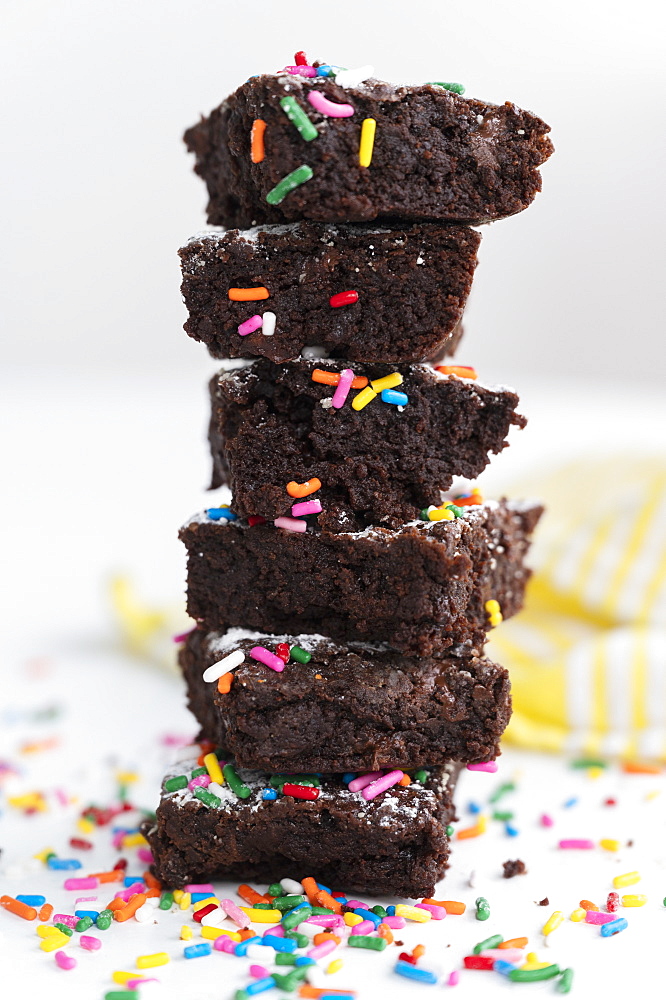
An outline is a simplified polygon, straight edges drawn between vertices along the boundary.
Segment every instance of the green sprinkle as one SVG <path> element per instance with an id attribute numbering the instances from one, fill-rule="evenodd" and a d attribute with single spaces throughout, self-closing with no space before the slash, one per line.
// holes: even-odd
<path id="1" fill-rule="evenodd" d="M 556 990 L 561 993 L 569 993 L 572 987 L 573 975 L 573 968 L 567 968 L 562 973 L 561 977 L 556 985 Z"/>
<path id="2" fill-rule="evenodd" d="M 194 790 L 194 796 L 204 804 L 210 808 L 218 808 L 221 804 L 221 799 L 214 794 L 209 792 L 204 787 L 197 786 Z"/>
<path id="3" fill-rule="evenodd" d="M 456 94 L 461 95 L 465 93 L 465 88 L 462 84 L 451 82 L 428 81 L 426 85 L 438 86 Z"/>
<path id="4" fill-rule="evenodd" d="M 266 196 L 266 200 L 269 204 L 274 205 L 280 204 L 289 193 L 302 184 L 311 179 L 314 175 L 313 170 L 307 165 L 303 164 L 282 178 L 278 183 Z"/>
<path id="5" fill-rule="evenodd" d="M 299 663 L 306 664 L 312 659 L 312 654 L 296 645 L 290 648 L 290 657 Z"/>
<path id="6" fill-rule="evenodd" d="M 232 791 L 241 799 L 247 799 L 251 794 L 251 789 L 242 782 L 237 773 L 233 765 L 227 763 L 223 768 L 223 774 L 226 781 L 229 785 Z"/>
<path id="7" fill-rule="evenodd" d="M 424 520 L 425 521 L 429 521 L 429 515 L 428 508 L 425 508 L 420 510 L 419 515 L 420 519 Z"/>
<path id="8" fill-rule="evenodd" d="M 543 968 L 537 969 L 514 969 L 509 972 L 508 977 L 511 981 L 518 982 L 531 982 L 551 979 L 560 974 L 560 968 L 556 963 Z"/>
<path id="9" fill-rule="evenodd" d="M 515 814 L 511 811 L 505 811 L 497 810 L 493 812 L 492 817 L 495 821 L 496 820 L 503 822 L 507 822 L 513 819 Z"/>
<path id="10" fill-rule="evenodd" d="M 277 897 L 281 897 L 286 895 L 285 891 L 279 882 L 270 884 L 266 893 L 270 896 Z"/>
<path id="11" fill-rule="evenodd" d="M 347 946 L 379 951 L 383 951 L 387 946 L 387 940 L 382 937 L 373 937 L 365 935 L 357 935 L 348 937 Z"/>
<path id="12" fill-rule="evenodd" d="M 606 761 L 586 758 L 571 761 L 571 767 L 574 769 L 580 769 L 595 768 L 606 769 L 608 765 Z"/>
<path id="13" fill-rule="evenodd" d="M 300 957 L 292 953 L 282 952 L 277 952 L 273 959 L 274 964 L 281 965 L 294 966 L 298 957 Z"/>
<path id="14" fill-rule="evenodd" d="M 104 997 L 104 1000 L 132 1000 L 139 997 L 138 991 L 132 990 L 125 990 L 123 991 L 115 991 L 107 992 Z"/>
<path id="15" fill-rule="evenodd" d="M 451 511 L 456 518 L 461 517 L 465 514 L 463 508 L 453 504 L 446 505 L 446 509 Z"/>
<path id="16" fill-rule="evenodd" d="M 318 906 L 312 906 L 312 915 L 331 915 L 335 912 L 332 909 Z"/>
<path id="17" fill-rule="evenodd" d="M 312 916 L 312 907 L 308 906 L 299 909 L 290 911 L 282 918 L 281 925 L 287 930 L 295 928 L 308 917 Z"/>
<path id="18" fill-rule="evenodd" d="M 375 915 L 381 918 L 387 917 L 387 912 L 385 908 L 379 904 L 372 907 L 371 910 Z"/>
<path id="19" fill-rule="evenodd" d="M 208 774 L 207 768 L 202 766 L 203 767 L 198 767 L 192 770 L 191 774 L 191 778 L 193 779 L 200 776 Z"/>
<path id="20" fill-rule="evenodd" d="M 170 892 L 164 892 L 160 899 L 159 905 L 159 909 L 164 910 L 170 910 L 173 904 L 174 900 L 173 894 Z"/>
<path id="21" fill-rule="evenodd" d="M 423 784 L 427 782 L 429 774 L 428 770 L 422 769 L 418 769 L 414 774 L 414 780 L 415 780 Z"/>
<path id="22" fill-rule="evenodd" d="M 449 838 L 453 836 L 454 832 L 454 828 L 452 825 L 448 825 L 446 829 L 446 834 Z"/>
<path id="23" fill-rule="evenodd" d="M 275 908 L 272 903 L 252 903 L 254 909 L 258 909 L 271 910 Z"/>
<path id="24" fill-rule="evenodd" d="M 486 921 L 490 916 L 490 909 L 488 901 L 485 897 L 478 897 L 476 900 L 476 919 L 480 921 Z"/>
<path id="25" fill-rule="evenodd" d="M 234 994 L 234 1000 L 250 1000 L 250 996 L 245 989 L 237 989 Z"/>
<path id="26" fill-rule="evenodd" d="M 82 933 L 87 930 L 92 926 L 94 922 L 90 916 L 84 916 L 79 920 L 75 926 L 74 930 L 78 933 Z"/>
<path id="27" fill-rule="evenodd" d="M 502 935 L 496 934 L 476 944 L 473 949 L 473 954 L 476 955 L 487 949 L 495 949 L 504 941 Z"/>
<path id="28" fill-rule="evenodd" d="M 307 115 L 297 102 L 293 96 L 285 96 L 279 102 L 287 117 L 294 125 L 302 139 L 307 142 L 311 141 L 318 137 L 318 131 Z"/>
<path id="29" fill-rule="evenodd" d="M 58 922 L 53 925 L 69 937 L 73 936 L 73 930 L 67 925 L 63 923 Z"/>
<path id="30" fill-rule="evenodd" d="M 307 901 L 306 895 L 286 895 L 281 897 L 276 898 L 270 906 L 281 911 L 287 911 L 292 909 L 302 903 Z M 268 895 L 272 895 L 270 891 Z"/>
<path id="31" fill-rule="evenodd" d="M 269 780 L 269 784 L 273 787 L 281 790 L 285 783 L 318 787 L 320 787 L 320 779 L 314 775 L 303 774 L 299 775 L 284 775 L 278 774 L 270 776 Z"/>
<path id="32" fill-rule="evenodd" d="M 495 803 L 506 794 L 515 790 L 516 786 L 514 782 L 505 782 L 499 786 L 491 795 L 488 800 L 491 805 Z"/>
<path id="33" fill-rule="evenodd" d="M 101 913 L 96 922 L 96 928 L 99 930 L 107 930 L 111 925 L 113 918 L 109 916 L 102 916 Z"/>
<path id="34" fill-rule="evenodd" d="M 310 938 L 306 935 L 293 929 L 285 930 L 285 937 L 295 940 L 299 949 L 307 947 L 310 943 Z M 281 924 L 284 928 L 284 923 Z"/>

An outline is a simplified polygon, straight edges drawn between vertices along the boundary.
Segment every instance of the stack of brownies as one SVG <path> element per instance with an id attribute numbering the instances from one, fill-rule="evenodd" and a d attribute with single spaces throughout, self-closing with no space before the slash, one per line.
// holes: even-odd
<path id="1" fill-rule="evenodd" d="M 148 831 L 158 877 L 169 887 L 215 878 L 273 880 L 307 875 L 337 888 L 430 897 L 447 866 L 454 786 L 461 767 L 493 761 L 511 712 L 509 674 L 483 654 L 488 629 L 520 610 L 529 573 L 524 560 L 541 508 L 533 503 L 484 501 L 474 488 L 447 494 L 456 476 L 473 480 L 505 445 L 510 425 L 523 426 L 513 391 L 480 384 L 473 369 L 445 363 L 461 336 L 461 315 L 470 289 L 481 235 L 469 227 L 511 215 L 527 207 L 540 189 L 539 166 L 552 152 L 545 123 L 509 103 L 499 107 L 463 97 L 459 85 L 440 83 L 398 88 L 372 78 L 370 66 L 357 72 L 309 62 L 299 52 L 294 67 L 252 78 L 185 135 L 209 192 L 209 222 L 222 228 L 197 235 L 181 250 L 188 333 L 219 359 L 244 359 L 211 380 L 213 486 L 229 485 L 233 500 L 194 516 L 180 532 L 188 551 L 188 610 L 198 625 L 184 640 L 179 659 L 202 738 L 166 774 L 155 825 Z"/>

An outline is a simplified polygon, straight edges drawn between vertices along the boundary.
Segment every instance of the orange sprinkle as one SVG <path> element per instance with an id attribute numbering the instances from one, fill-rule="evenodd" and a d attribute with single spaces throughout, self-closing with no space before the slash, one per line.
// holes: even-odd
<path id="1" fill-rule="evenodd" d="M 264 136 L 266 124 L 265 120 L 259 118 L 254 120 L 251 130 L 251 159 L 253 163 L 257 163 L 262 162 L 265 156 L 264 141 Z"/>
<path id="2" fill-rule="evenodd" d="M 398 783 L 401 786 L 406 787 L 410 785 L 411 783 L 411 779 L 409 775 L 408 774 L 404 774 L 402 778 Z"/>
<path id="3" fill-rule="evenodd" d="M 338 386 L 340 379 L 340 373 L 332 372 L 319 369 L 314 369 L 311 376 L 313 381 L 324 384 Z M 351 388 L 358 389 L 368 386 L 368 378 L 363 376 L 356 376 L 351 383 Z"/>
<path id="4" fill-rule="evenodd" d="M 104 872 L 92 873 L 89 877 L 97 879 L 99 883 L 123 882 L 125 875 L 124 869 L 112 869 L 114 870 Z"/>
<path id="5" fill-rule="evenodd" d="M 486 832 L 486 825 L 484 822 L 480 822 L 472 826 L 457 831 L 456 835 L 456 839 L 468 839 L 476 837 Z"/>
<path id="6" fill-rule="evenodd" d="M 269 290 L 263 286 L 259 286 L 252 288 L 229 288 L 228 295 L 229 300 L 234 301 L 242 302 L 264 300 L 269 298 Z"/>
<path id="7" fill-rule="evenodd" d="M 241 941 L 242 941 L 255 936 L 255 931 L 248 928 L 244 928 L 237 931 L 239 936 Z"/>
<path id="8" fill-rule="evenodd" d="M 599 911 L 599 907 L 592 902 L 586 899 L 582 899 L 579 904 L 581 908 L 587 911 Z"/>
<path id="9" fill-rule="evenodd" d="M 509 939 L 504 941 L 500 943 L 497 947 L 501 949 L 516 948 L 523 948 L 527 945 L 528 941 L 528 937 L 517 937 L 519 938 Z"/>
<path id="10" fill-rule="evenodd" d="M 448 914 L 460 915 L 464 913 L 467 905 L 462 902 L 446 900 L 447 901 L 441 901 L 431 898 L 424 898 L 422 902 L 428 905 L 432 905 L 444 908 Z"/>
<path id="11" fill-rule="evenodd" d="M 233 682 L 234 676 L 233 672 L 228 672 L 219 678 L 217 688 L 219 693 L 224 694 L 229 693 Z"/>
<path id="12" fill-rule="evenodd" d="M 412 952 L 412 956 L 416 958 L 420 958 L 425 954 L 426 950 L 425 946 L 421 944 L 415 946 Z"/>
<path id="13" fill-rule="evenodd" d="M 290 482 L 286 485 L 286 490 L 289 496 L 296 498 L 301 498 L 309 495 L 317 491 L 321 488 L 321 482 L 317 477 L 300 484 L 294 481 Z"/>
<path id="14" fill-rule="evenodd" d="M 156 888 L 150 888 L 145 892 L 146 898 L 155 898 L 161 896 L 161 890 Z"/>
<path id="15" fill-rule="evenodd" d="M 435 367 L 435 370 L 447 375 L 451 374 L 470 379 L 477 379 L 477 372 L 472 366 L 453 366 L 440 365 Z"/>
<path id="16" fill-rule="evenodd" d="M 342 914 L 342 905 L 340 902 L 327 892 L 323 890 L 318 890 L 314 898 L 316 905 L 332 909 L 337 914 Z"/>
<path id="17" fill-rule="evenodd" d="M 147 896 L 145 893 L 137 893 L 130 898 L 128 903 L 115 911 L 114 915 L 114 919 L 119 922 L 123 922 L 133 916 L 139 908 L 146 902 Z"/>
<path id="18" fill-rule="evenodd" d="M 26 920 L 33 921 L 37 916 L 37 910 L 8 895 L 0 896 L 0 905 L 9 912 Z"/>
<path id="19" fill-rule="evenodd" d="M 53 912 L 54 908 L 52 904 L 48 903 L 44 903 L 40 909 L 38 913 L 38 920 L 44 922 L 49 920 Z"/>
<path id="20" fill-rule="evenodd" d="M 145 870 L 142 876 L 143 881 L 147 885 L 149 889 L 155 889 L 159 890 L 162 889 L 162 884 L 149 870 Z"/>
<path id="21" fill-rule="evenodd" d="M 123 899 L 119 897 L 116 897 L 110 901 L 105 908 L 111 910 L 115 911 L 120 909 L 124 907 L 125 903 Z"/>
<path id="22" fill-rule="evenodd" d="M 341 938 L 334 934 L 330 932 L 322 932 L 314 935 L 313 942 L 315 946 L 327 942 L 325 941 L 333 940 L 338 946 L 341 942 Z"/>
<path id="23" fill-rule="evenodd" d="M 390 927 L 386 924 L 382 922 L 378 925 L 377 929 L 377 933 L 379 937 L 385 938 L 388 944 L 393 943 L 394 937 Z"/>
<path id="24" fill-rule="evenodd" d="M 638 774 L 646 774 L 653 775 L 662 773 L 662 769 L 659 765 L 636 761 L 626 761 L 622 763 L 622 769 L 625 773 Z"/>
<path id="25" fill-rule="evenodd" d="M 309 902 L 314 905 L 316 905 L 316 896 L 320 891 L 313 877 L 306 877 L 300 881 L 302 885 Z"/>
<path id="26" fill-rule="evenodd" d="M 240 884 L 237 889 L 237 894 L 244 900 L 251 905 L 258 903 L 269 903 L 269 898 L 268 897 L 259 893 L 247 884 Z"/>

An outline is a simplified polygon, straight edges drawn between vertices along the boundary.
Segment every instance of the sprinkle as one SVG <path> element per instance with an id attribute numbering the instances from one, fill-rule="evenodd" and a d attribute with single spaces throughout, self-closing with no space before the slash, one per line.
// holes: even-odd
<path id="1" fill-rule="evenodd" d="M 433 972 L 429 970 L 416 967 L 405 961 L 398 960 L 394 968 L 395 973 L 406 978 L 430 984 L 437 984 L 437 975 Z"/>
<path id="2" fill-rule="evenodd" d="M 544 925 L 542 931 L 542 932 L 546 937 L 550 934 L 562 924 L 564 920 L 563 912 L 555 910 L 551 915 Z"/>
<path id="3" fill-rule="evenodd" d="M 354 398 L 352 402 L 352 406 L 355 410 L 360 411 L 373 400 L 375 399 L 378 394 L 369 385 L 367 387 L 361 390 Z"/>
<path id="4" fill-rule="evenodd" d="M 309 65 L 305 51 L 300 50 L 295 53 L 294 59 L 294 63 L 298 66 L 305 66 Z"/>
<path id="5" fill-rule="evenodd" d="M 350 369 L 345 369 L 341 372 L 339 381 L 332 399 L 332 404 L 333 408 L 339 409 L 343 407 L 349 393 L 354 377 L 354 372 Z"/>
<path id="6" fill-rule="evenodd" d="M 376 130 L 376 120 L 372 118 L 367 118 L 362 121 L 359 148 L 359 163 L 360 167 L 366 168 L 370 166 L 372 160 Z"/>
<path id="7" fill-rule="evenodd" d="M 385 791 L 399 783 L 405 773 L 400 770 L 394 770 L 376 779 L 364 787 L 362 791 L 363 797 L 369 802 Z"/>
<path id="8" fill-rule="evenodd" d="M 210 665 L 203 673 L 203 680 L 206 682 L 212 682 L 216 681 L 225 674 L 241 665 L 246 657 L 241 649 L 234 651 L 215 663 Z"/>
<path id="9" fill-rule="evenodd" d="M 280 204 L 289 193 L 302 184 L 311 179 L 314 175 L 313 170 L 307 165 L 303 164 L 282 178 L 278 183 L 266 196 L 266 200 L 269 204 L 274 205 Z"/>
<path id="10" fill-rule="evenodd" d="M 481 835 L 485 833 L 487 824 L 485 817 L 481 816 L 475 825 L 457 831 L 456 835 L 456 839 L 461 840 L 473 838 Z"/>
<path id="11" fill-rule="evenodd" d="M 0 904 L 4 909 L 23 919 L 33 921 L 37 916 L 37 912 L 35 908 L 24 903 L 8 895 L 0 896 Z"/>
<path id="12" fill-rule="evenodd" d="M 270 298 L 268 289 L 262 286 L 247 288 L 230 288 L 228 291 L 228 300 L 241 302 L 263 300 Z"/>
<path id="13" fill-rule="evenodd" d="M 102 943 L 97 937 L 86 935 L 82 935 L 79 940 L 80 945 L 86 950 L 91 951 L 95 951 L 101 949 Z"/>
<path id="14" fill-rule="evenodd" d="M 613 852 L 617 852 L 620 848 L 621 844 L 619 840 L 609 839 L 602 839 L 599 843 L 602 848 L 609 851 Z"/>
<path id="15" fill-rule="evenodd" d="M 56 964 L 61 968 L 68 971 L 73 969 L 76 967 L 77 963 L 75 958 L 66 954 L 61 951 L 56 951 L 55 958 Z"/>
<path id="16" fill-rule="evenodd" d="M 459 915 L 464 913 L 466 909 L 466 904 L 458 901 L 440 901 L 429 898 L 424 898 L 421 904 L 444 908 L 448 914 L 452 914 Z"/>
<path id="17" fill-rule="evenodd" d="M 252 922 L 261 923 L 279 923 L 282 918 L 282 914 L 279 910 L 271 909 L 266 910 L 258 908 L 250 908 L 241 906 L 240 909 Z"/>
<path id="18" fill-rule="evenodd" d="M 207 942 L 203 942 L 198 944 L 185 947 L 183 951 L 184 957 L 187 959 L 192 959 L 205 956 L 212 954 L 212 946 Z"/>
<path id="19" fill-rule="evenodd" d="M 286 490 L 288 495 L 294 498 L 302 498 L 311 494 L 317 491 L 321 488 L 321 482 L 318 478 L 313 478 L 300 485 L 294 481 L 287 483 Z"/>
<path id="20" fill-rule="evenodd" d="M 586 910 L 583 908 L 578 908 L 571 912 L 570 920 L 574 922 L 580 922 L 586 919 Z"/>
<path id="21" fill-rule="evenodd" d="M 246 336 L 254 332 L 258 329 L 262 327 L 263 323 L 262 315 L 256 314 L 238 326 L 238 334 L 241 336 Z"/>
<path id="22" fill-rule="evenodd" d="M 662 770 L 661 766 L 638 761 L 625 761 L 622 765 L 622 769 L 625 773 L 638 774 L 646 774 L 650 775 L 661 774 Z"/>
<path id="23" fill-rule="evenodd" d="M 468 969 L 479 970 L 492 971 L 494 967 L 495 959 L 491 957 L 475 954 L 473 955 L 465 956 L 463 960 L 464 967 Z"/>
<path id="24" fill-rule="evenodd" d="M 308 100 L 315 110 L 327 117 L 338 118 L 351 117 L 354 113 L 355 109 L 351 104 L 334 102 L 328 99 L 319 91 L 312 89 L 308 95 Z"/>
<path id="25" fill-rule="evenodd" d="M 359 298 L 358 292 L 354 290 L 350 290 L 338 293 L 337 293 L 330 297 L 329 301 L 329 305 L 334 308 L 339 308 L 348 305 L 356 303 Z"/>
<path id="26" fill-rule="evenodd" d="M 353 779 L 347 784 L 350 791 L 354 792 L 362 790 L 372 782 L 383 776 L 381 771 L 374 771 L 359 776 Z"/>
<path id="27" fill-rule="evenodd" d="M 632 895 L 623 895 L 621 899 L 622 905 L 625 907 L 639 907 L 644 905 L 647 901 L 647 896 L 642 894 L 636 894 Z"/>
<path id="28" fill-rule="evenodd" d="M 335 74 L 335 82 L 340 86 L 346 88 L 355 88 L 361 83 L 374 75 L 374 67 L 371 65 L 365 65 L 356 69 L 346 69 L 338 68 Z"/>
<path id="29" fill-rule="evenodd" d="M 563 971 L 561 976 L 556 985 L 556 990 L 560 993 L 564 994 L 569 993 L 572 987 L 573 975 L 573 969 L 568 968 Z"/>
<path id="30" fill-rule="evenodd" d="M 604 913 L 599 911 L 587 910 L 585 916 L 585 922 L 589 924 L 598 925 L 607 923 L 615 919 L 613 913 Z"/>
<path id="31" fill-rule="evenodd" d="M 44 895 L 31 895 L 17 894 L 16 900 L 30 907 L 40 907 L 47 901 Z"/>
<path id="32" fill-rule="evenodd" d="M 290 122 L 294 125 L 302 139 L 308 143 L 318 137 L 318 131 L 305 112 L 300 106 L 293 96 L 288 95 L 280 99 L 280 105 Z"/>
<path id="33" fill-rule="evenodd" d="M 500 949 L 512 949 L 517 948 L 522 949 L 528 944 L 528 937 L 517 937 L 519 938 L 507 939 L 496 946 Z"/>
<path id="34" fill-rule="evenodd" d="M 547 814 L 542 814 L 540 820 L 542 826 L 547 827 L 552 827 L 554 824 L 554 820 Z"/>
<path id="35" fill-rule="evenodd" d="M 277 672 L 281 672 L 285 669 L 285 664 L 283 660 L 262 646 L 255 646 L 250 650 L 249 655 L 251 658 L 267 666 Z M 289 520 L 287 519 L 277 519 L 280 520 Z"/>
<path id="36" fill-rule="evenodd" d="M 476 913 L 475 915 L 477 920 L 484 921 L 490 917 L 490 909 L 488 901 L 485 897 L 478 897 L 475 902 L 476 909 Z"/>
<path id="37" fill-rule="evenodd" d="M 407 395 L 401 392 L 397 392 L 389 389 L 386 389 L 381 392 L 381 398 L 383 402 L 399 406 L 403 406 L 408 405 L 409 400 Z"/>
<path id="38" fill-rule="evenodd" d="M 320 500 L 315 499 L 310 501 L 294 504 L 291 509 L 292 516 L 297 517 L 303 517 L 308 515 L 321 513 L 322 507 Z"/>
<path id="39" fill-rule="evenodd" d="M 311 376 L 313 381 L 325 384 L 338 386 L 340 379 L 340 373 L 327 371 L 320 369 L 314 369 Z M 351 388 L 355 389 L 360 388 L 365 388 L 368 384 L 368 379 L 364 376 L 356 376 L 352 382 Z"/>
<path id="40" fill-rule="evenodd" d="M 473 763 L 467 765 L 467 769 L 471 771 L 478 771 L 492 773 L 496 773 L 498 766 L 495 760 L 481 763 Z"/>
<path id="41" fill-rule="evenodd" d="M 210 808 L 217 808 L 221 805 L 221 801 L 219 797 L 209 791 L 205 788 L 198 786 L 193 789 L 193 794 L 197 799 Z"/>
<path id="42" fill-rule="evenodd" d="M 393 372 L 393 373 L 371 381 L 370 384 L 375 393 L 379 393 L 386 389 L 391 389 L 403 383 L 403 376 L 398 372 Z"/>
<path id="43" fill-rule="evenodd" d="M 452 365 L 448 366 L 444 365 L 435 366 L 435 370 L 446 375 L 456 375 L 465 378 L 475 380 L 478 378 L 477 372 L 472 366 L 464 366 Z"/>
<path id="44" fill-rule="evenodd" d="M 613 884 L 614 888 L 623 888 L 635 884 L 640 881 L 641 876 L 638 871 L 633 871 L 617 876 L 613 880 Z"/>
<path id="45" fill-rule="evenodd" d="M 141 956 L 136 959 L 136 967 L 139 969 L 150 968 L 165 965 L 170 962 L 170 956 L 165 951 Z"/>
<path id="46" fill-rule="evenodd" d="M 511 981 L 518 982 L 531 982 L 551 979 L 560 974 L 560 967 L 556 964 L 550 964 L 543 967 L 534 969 L 515 969 L 508 973 L 508 977 Z"/>
<path id="47" fill-rule="evenodd" d="M 229 521 L 237 520 L 237 515 L 233 513 L 229 507 L 224 505 L 218 507 L 207 509 L 206 514 L 210 520 L 217 521 L 222 520 Z"/>
<path id="48" fill-rule="evenodd" d="M 57 930 L 56 933 L 50 935 L 40 942 L 40 949 L 46 952 L 50 952 L 55 951 L 69 944 L 69 937 Z"/>
<path id="49" fill-rule="evenodd" d="M 625 930 L 628 926 L 628 921 L 624 918 L 619 918 L 611 922 L 601 926 L 600 931 L 601 936 L 608 937 Z"/>
<path id="50" fill-rule="evenodd" d="M 306 532 L 307 528 L 307 521 L 283 516 L 275 519 L 273 523 L 275 527 L 284 529 L 293 532 Z"/>
<path id="51" fill-rule="evenodd" d="M 291 647 L 290 654 L 291 659 L 303 664 L 307 664 L 312 658 L 312 654 L 307 651 L 296 645 Z"/>
<path id="52" fill-rule="evenodd" d="M 461 84 L 453 82 L 444 82 L 430 81 L 427 85 L 440 87 L 458 95 L 462 95 L 465 91 L 465 87 Z"/>
<path id="53" fill-rule="evenodd" d="M 71 891 L 93 889 L 98 887 L 99 883 L 96 878 L 88 877 L 90 878 L 78 878 L 66 879 L 64 883 L 64 888 Z"/>
<path id="54" fill-rule="evenodd" d="M 428 910 L 431 914 L 433 920 L 440 920 L 445 918 L 447 914 L 447 910 L 443 907 L 425 903 L 418 903 L 414 906 L 419 909 L 423 909 Z"/>
<path id="55" fill-rule="evenodd" d="M 207 769 L 212 782 L 215 782 L 220 785 L 224 784 L 224 779 L 217 756 L 212 752 L 204 755 L 204 764 Z"/>
<path id="56" fill-rule="evenodd" d="M 582 899 L 579 904 L 581 908 L 582 908 L 586 911 L 590 910 L 595 911 L 599 911 L 599 907 L 592 902 L 586 899 Z"/>
<path id="57" fill-rule="evenodd" d="M 376 937 L 361 935 L 350 936 L 347 941 L 347 945 L 351 947 L 383 951 L 387 946 L 387 940 L 382 937 Z"/>
<path id="58" fill-rule="evenodd" d="M 498 948 L 503 943 L 503 939 L 501 935 L 497 934 L 483 940 L 475 945 L 473 949 L 473 954 L 477 955 L 486 950 Z"/>
<path id="59" fill-rule="evenodd" d="M 240 779 L 234 767 L 230 764 L 226 764 L 223 769 L 224 777 L 232 790 L 239 798 L 244 799 L 248 798 L 251 794 L 251 790 Z M 223 900 L 221 905 L 226 909 L 225 901 Z M 227 911 L 229 916 L 232 914 Z"/>
<path id="60" fill-rule="evenodd" d="M 594 841 L 585 839 L 563 839 L 565 840 L 560 840 L 558 845 L 560 849 L 580 849 L 584 850 L 593 849 L 595 846 Z"/>
<path id="61" fill-rule="evenodd" d="M 262 162 L 265 156 L 264 139 L 266 124 L 265 120 L 259 118 L 254 120 L 251 130 L 251 161 L 254 163 Z"/>
<path id="62" fill-rule="evenodd" d="M 283 795 L 289 796 L 297 799 L 308 800 L 312 801 L 317 799 L 320 792 L 319 788 L 288 783 L 285 783 L 282 788 Z"/>
<path id="63" fill-rule="evenodd" d="M 458 985 L 459 981 L 459 973 L 457 970 L 453 970 L 449 975 L 447 981 L 447 986 L 454 986 Z"/>
<path id="64" fill-rule="evenodd" d="M 418 909 L 412 906 L 401 904 L 395 906 L 395 915 L 413 921 L 423 923 L 430 921 L 432 919 L 432 915 L 429 910 Z"/>
<path id="65" fill-rule="evenodd" d="M 283 71 L 293 75 L 298 75 L 311 78 L 317 76 L 317 71 L 314 67 L 305 65 L 294 65 L 290 66 L 286 66 Z"/>

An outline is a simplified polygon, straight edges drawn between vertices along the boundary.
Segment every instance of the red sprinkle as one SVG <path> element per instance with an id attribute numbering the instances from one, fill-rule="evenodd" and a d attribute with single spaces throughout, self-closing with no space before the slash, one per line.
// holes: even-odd
<path id="1" fill-rule="evenodd" d="M 295 53 L 294 59 L 295 65 L 308 65 L 307 57 L 304 51 L 299 51 Z"/>
<path id="2" fill-rule="evenodd" d="M 124 870 L 127 868 L 128 862 L 125 858 L 120 858 L 113 866 L 113 870 Z"/>
<path id="3" fill-rule="evenodd" d="M 195 921 L 200 923 L 203 917 L 214 910 L 219 908 L 216 903 L 211 903 L 193 912 L 193 918 Z"/>
<path id="4" fill-rule="evenodd" d="M 298 785 L 297 784 L 285 783 L 282 790 L 284 795 L 290 796 L 295 798 L 307 800 L 316 800 L 319 795 L 319 788 L 315 787 Z"/>
<path id="5" fill-rule="evenodd" d="M 254 526 L 260 524 L 266 523 L 266 518 L 260 515 L 250 515 L 248 518 L 248 522 L 249 526 Z"/>
<path id="6" fill-rule="evenodd" d="M 288 662 L 290 655 L 290 646 L 286 643 L 279 643 L 276 648 L 276 654 L 285 664 Z"/>
<path id="7" fill-rule="evenodd" d="M 349 290 L 334 295 L 330 298 L 329 303 L 331 307 L 336 308 L 355 303 L 357 302 L 359 297 L 357 292 L 353 290 Z"/>
<path id="8" fill-rule="evenodd" d="M 615 892 L 610 892 L 608 895 L 606 905 L 607 912 L 612 913 L 616 912 L 618 910 L 619 902 L 619 894 Z"/>
<path id="9" fill-rule="evenodd" d="M 72 848 L 83 850 L 89 850 L 93 848 L 93 844 L 89 841 L 83 839 L 77 838 L 71 838 L 69 843 Z"/>
<path id="10" fill-rule="evenodd" d="M 417 961 L 414 956 L 405 952 L 401 952 L 398 957 L 398 960 L 404 961 L 412 965 L 416 965 Z"/>
<path id="11" fill-rule="evenodd" d="M 617 804 L 617 800 L 614 798 L 607 798 L 604 803 L 607 806 L 614 806 Z"/>
<path id="12" fill-rule="evenodd" d="M 495 960 L 492 956 L 474 955 L 469 955 L 464 957 L 464 967 L 470 969 L 492 971 Z"/>

